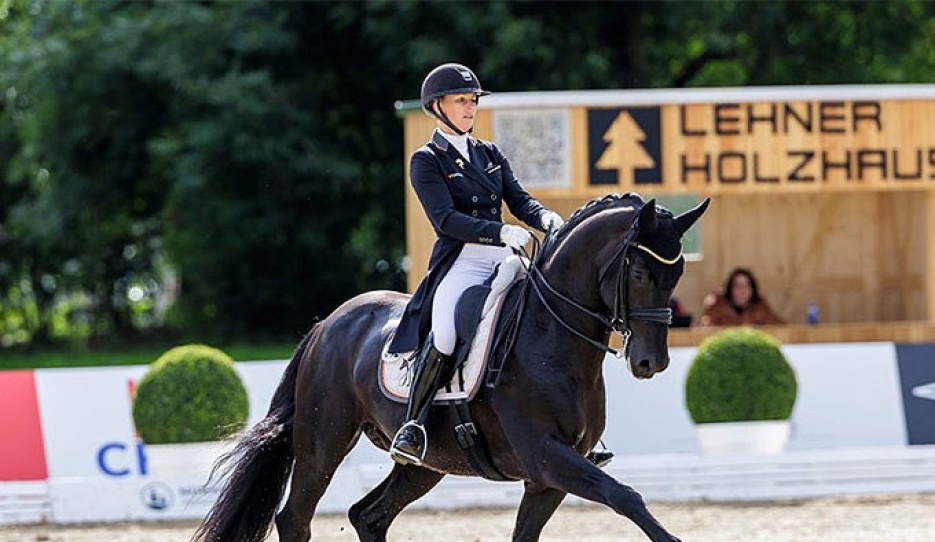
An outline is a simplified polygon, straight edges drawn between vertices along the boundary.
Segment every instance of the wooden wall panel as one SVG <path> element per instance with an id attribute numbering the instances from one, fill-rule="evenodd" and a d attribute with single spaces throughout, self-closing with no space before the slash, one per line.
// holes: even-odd
<path id="1" fill-rule="evenodd" d="M 707 292 L 720 289 L 727 274 L 735 267 L 749 267 L 757 276 L 761 292 L 788 323 L 803 323 L 808 301 L 817 302 L 822 322 L 858 322 L 926 319 L 929 311 L 924 302 L 928 251 L 919 216 L 924 216 L 927 199 L 912 191 L 864 194 L 800 194 L 761 196 L 716 196 L 702 223 L 703 261 L 690 263 L 677 292 L 687 309 L 700 316 L 702 299 Z"/>

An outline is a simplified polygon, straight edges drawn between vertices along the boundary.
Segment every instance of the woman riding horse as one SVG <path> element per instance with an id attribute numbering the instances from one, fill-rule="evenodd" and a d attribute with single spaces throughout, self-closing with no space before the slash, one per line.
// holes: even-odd
<path id="1" fill-rule="evenodd" d="M 410 163 L 411 184 L 437 235 L 425 277 L 408 303 L 389 350 L 389 354 L 404 355 L 415 350 L 428 339 L 414 366 L 414 378 L 410 391 L 405 423 L 396 435 L 389 453 L 399 463 L 421 464 L 427 444 L 424 425 L 434 394 L 453 369 L 451 356 L 456 346 L 455 307 L 462 293 L 470 286 L 483 283 L 499 263 L 530 241 L 531 233 L 520 227 L 502 223 L 501 203 L 505 202 L 512 213 L 528 225 L 543 231 L 561 226 L 564 222 L 558 214 L 545 208 L 521 187 L 506 159 L 495 144 L 471 137 L 479 98 L 488 95 L 471 69 L 459 64 L 443 64 L 432 70 L 421 85 L 422 109 L 435 119 L 436 129 L 430 141 L 412 155 Z"/>

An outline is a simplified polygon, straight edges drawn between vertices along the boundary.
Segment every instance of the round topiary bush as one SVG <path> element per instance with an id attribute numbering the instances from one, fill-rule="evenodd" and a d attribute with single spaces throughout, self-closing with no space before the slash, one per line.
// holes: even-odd
<path id="1" fill-rule="evenodd" d="M 787 420 L 790 416 L 797 396 L 797 383 L 794 371 L 780 349 L 778 340 L 761 331 L 746 327 L 739 327 L 725 330 L 703 341 L 689 369 L 685 386 L 686 405 L 694 423 L 707 423 L 774 420 Z"/>
<path id="2" fill-rule="evenodd" d="M 149 444 L 185 443 L 218 440 L 244 427 L 249 414 L 249 405 L 246 390 L 231 358 L 225 353 L 210 346 L 194 344 L 175 347 L 162 354 L 151 366 L 138 385 L 133 400 L 133 417 L 136 428 L 143 441 Z"/>

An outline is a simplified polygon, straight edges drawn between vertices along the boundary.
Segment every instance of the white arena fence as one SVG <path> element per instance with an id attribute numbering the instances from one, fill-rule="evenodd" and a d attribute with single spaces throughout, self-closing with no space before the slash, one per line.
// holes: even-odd
<path id="1" fill-rule="evenodd" d="M 615 478 L 635 487 L 650 501 L 737 500 L 793 499 L 841 495 L 935 492 L 935 391 L 935 345 L 899 345 L 888 343 L 787 345 L 782 348 L 795 368 L 800 389 L 792 419 L 793 431 L 785 452 L 777 455 L 742 455 L 707 457 L 700 453 L 683 398 L 684 379 L 695 348 L 672 348 L 670 369 L 647 382 L 634 380 L 620 361 L 610 356 L 604 364 L 608 398 L 608 421 L 604 441 L 618 456 L 606 470 Z M 146 366 L 0 372 L 0 405 L 5 413 L 0 422 L 0 524 L 40 522 L 69 523 L 202 518 L 215 497 L 215 490 L 203 488 L 203 480 L 158 478 L 147 470 L 145 448 L 134 435 L 130 402 L 131 383 L 143 376 Z M 339 469 L 318 510 L 323 513 L 341 513 L 383 479 L 393 465 L 387 454 L 362 441 Z M 412 507 L 441 508 L 517 506 L 523 485 L 451 476 Z M 258 361 L 236 364 L 249 391 L 252 424 L 264 415 L 286 361 Z M 568 497 L 567 503 L 581 503 L 580 498 Z"/>

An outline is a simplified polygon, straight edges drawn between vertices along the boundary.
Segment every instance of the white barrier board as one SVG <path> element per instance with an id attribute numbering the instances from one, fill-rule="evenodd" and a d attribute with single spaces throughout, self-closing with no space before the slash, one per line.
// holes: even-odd
<path id="1" fill-rule="evenodd" d="M 134 435 L 130 398 L 131 382 L 142 377 L 146 366 L 128 367 L 36 370 L 36 382 L 49 476 L 52 521 L 61 522 L 202 518 L 216 493 L 203 489 L 201 480 L 161 480 L 148 473 L 145 448 Z M 796 345 L 782 347 L 795 369 L 799 383 L 799 394 L 792 420 L 794 428 L 787 450 L 807 452 L 834 448 L 905 447 L 906 433 L 894 345 L 885 343 L 866 344 Z M 623 466 L 628 459 L 664 455 L 687 458 L 699 456 L 693 428 L 684 404 L 684 382 L 695 348 L 672 348 L 670 369 L 650 380 L 640 382 L 631 377 L 622 361 L 609 356 L 604 366 L 608 403 L 605 443 L 618 454 L 617 464 Z M 389 457 L 364 439 L 343 463 L 320 506 L 321 512 L 341 512 L 382 479 L 392 466 Z M 462 506 L 518 501 L 523 485 L 450 477 L 419 503 L 428 506 Z M 250 424 L 262 418 L 287 362 L 283 361 L 237 363 L 251 401 Z"/>

